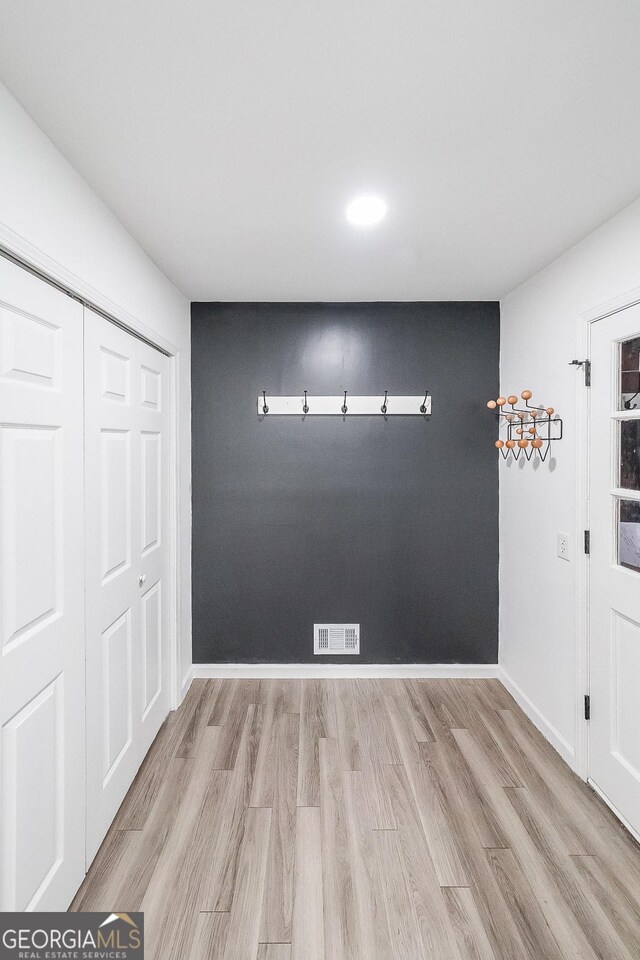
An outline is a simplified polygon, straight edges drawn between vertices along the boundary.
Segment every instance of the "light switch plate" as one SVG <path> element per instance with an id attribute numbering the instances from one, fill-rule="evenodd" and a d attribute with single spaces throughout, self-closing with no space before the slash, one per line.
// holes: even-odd
<path id="1" fill-rule="evenodd" d="M 569 540 L 569 535 L 564 533 L 558 532 L 557 535 L 557 556 L 561 559 L 568 561 L 570 561 L 570 556 L 569 549 L 570 545 Z"/>

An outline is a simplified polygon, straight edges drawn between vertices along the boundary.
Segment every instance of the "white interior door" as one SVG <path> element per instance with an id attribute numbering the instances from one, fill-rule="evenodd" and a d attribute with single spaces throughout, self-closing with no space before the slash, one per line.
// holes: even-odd
<path id="1" fill-rule="evenodd" d="M 91 861 L 169 708 L 169 619 L 168 615 L 169 513 L 169 358 L 87 309 L 85 313 L 85 408 L 87 603 L 87 864 Z"/>
<path id="2" fill-rule="evenodd" d="M 590 575 L 590 779 L 636 832 L 640 834 L 640 306 L 634 306 L 593 324 L 591 334 L 592 376 L 590 426 L 590 516 L 591 538 Z"/>
<path id="3" fill-rule="evenodd" d="M 83 324 L 82 305 L 0 256 L 0 910 L 61 910 L 67 907 L 84 875 L 84 592 L 83 513 Z"/>

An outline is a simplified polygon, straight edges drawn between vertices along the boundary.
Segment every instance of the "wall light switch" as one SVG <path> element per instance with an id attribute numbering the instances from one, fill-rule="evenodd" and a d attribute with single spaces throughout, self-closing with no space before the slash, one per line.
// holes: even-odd
<path id="1" fill-rule="evenodd" d="M 557 556 L 563 560 L 570 561 L 569 544 L 569 535 L 564 533 L 557 533 Z"/>

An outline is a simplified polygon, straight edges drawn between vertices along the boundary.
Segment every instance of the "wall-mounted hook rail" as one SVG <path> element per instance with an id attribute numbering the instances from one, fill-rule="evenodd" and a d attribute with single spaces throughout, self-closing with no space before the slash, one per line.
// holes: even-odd
<path id="1" fill-rule="evenodd" d="M 490 410 L 494 411 L 500 426 L 506 426 L 506 441 L 501 438 L 494 442 L 504 459 L 511 457 L 517 461 L 522 453 L 528 461 L 534 456 L 543 461 L 547 458 L 552 442 L 563 438 L 563 421 L 555 412 L 554 407 L 544 407 L 531 404 L 532 390 L 523 390 L 520 396 L 525 403 L 524 408 L 517 406 L 519 398 L 515 395 L 501 396 L 494 400 L 488 401 L 487 406 Z"/>
<path id="2" fill-rule="evenodd" d="M 339 396 L 309 395 L 305 390 L 302 411 L 305 417 L 322 416 L 376 416 L 380 417 L 403 416 L 427 416 L 431 414 L 431 396 L 427 395 L 396 396 L 384 390 L 384 401 L 381 407 L 381 394 L 366 396 L 348 394 L 344 389 Z M 297 396 L 270 396 L 267 404 L 265 390 L 257 399 L 257 412 L 260 417 L 268 412 L 270 418 L 274 416 L 300 416 L 302 395 L 298 392 Z"/>

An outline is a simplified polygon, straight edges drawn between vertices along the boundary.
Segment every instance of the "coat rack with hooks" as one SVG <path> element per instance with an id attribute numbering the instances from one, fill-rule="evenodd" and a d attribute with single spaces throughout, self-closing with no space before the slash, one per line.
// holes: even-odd
<path id="1" fill-rule="evenodd" d="M 265 390 L 257 397 L 257 412 L 259 417 L 284 416 L 346 416 L 427 416 L 431 414 L 431 398 L 426 390 L 424 394 L 409 396 L 395 396 L 387 391 L 373 396 L 352 395 L 344 389 L 340 395 L 327 396 L 317 395 L 311 397 L 306 390 L 298 396 L 271 396 Z"/>
<path id="2" fill-rule="evenodd" d="M 487 407 L 494 411 L 500 426 L 507 426 L 506 440 L 498 439 L 494 444 L 505 460 L 510 456 L 517 460 L 523 452 L 528 461 L 534 456 L 543 461 L 547 458 L 552 442 L 563 438 L 563 423 L 561 418 L 555 414 L 554 408 L 534 405 L 529 403 L 532 396 L 532 390 L 523 390 L 520 396 L 524 403 L 524 408 L 516 406 L 519 397 L 512 395 L 506 397 L 502 396 L 487 402 Z"/>

